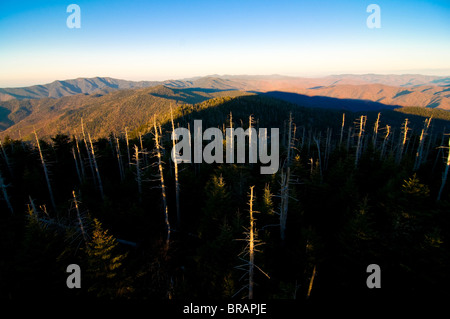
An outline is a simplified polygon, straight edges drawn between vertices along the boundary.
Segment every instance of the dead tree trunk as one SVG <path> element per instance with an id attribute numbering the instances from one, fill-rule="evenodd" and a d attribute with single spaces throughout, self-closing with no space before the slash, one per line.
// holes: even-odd
<path id="1" fill-rule="evenodd" d="M 285 234 L 287 218 L 289 201 L 289 192 L 290 172 L 290 168 L 292 155 L 292 151 L 291 146 L 293 145 L 291 133 L 292 129 L 292 114 L 290 114 L 288 126 L 288 142 L 287 157 L 281 175 L 281 182 L 280 184 L 281 188 L 280 193 L 281 197 L 280 210 L 280 238 L 283 243 L 285 239 Z"/>
<path id="2" fill-rule="evenodd" d="M 11 175 L 12 177 L 13 175 L 13 171 L 11 166 L 9 160 L 8 156 L 2 143 L 0 139 L 0 146 L 2 150 L 3 155 L 6 163 L 6 165 Z"/>
<path id="3" fill-rule="evenodd" d="M 83 182 L 85 179 L 85 171 L 84 164 L 79 147 L 78 140 L 75 134 L 74 137 L 77 150 L 77 152 L 80 164 L 82 179 Z"/>
<path id="4" fill-rule="evenodd" d="M 137 146 L 135 144 L 134 147 L 134 152 L 135 150 L 134 159 L 135 163 L 134 163 L 136 166 L 136 180 L 138 185 L 139 201 L 142 202 L 142 180 L 140 163 L 139 154 L 139 150 Z"/>
<path id="5" fill-rule="evenodd" d="M 383 141 L 380 156 L 380 160 L 382 160 L 384 156 L 386 149 L 386 144 L 388 143 L 390 135 L 390 128 L 392 128 L 388 125 L 386 125 L 386 132 Z"/>
<path id="6" fill-rule="evenodd" d="M 8 196 L 6 188 L 8 186 L 4 184 L 4 181 L 0 170 L 0 186 L 2 189 L 3 196 L 7 204 L 9 211 L 10 209 L 11 214 L 14 214 L 14 211 Z"/>
<path id="7" fill-rule="evenodd" d="M 181 220 L 180 205 L 179 201 L 180 193 L 180 187 L 178 175 L 178 157 L 177 159 L 178 154 L 175 151 L 176 140 L 177 138 L 175 135 L 175 128 L 174 124 L 172 107 L 170 107 L 171 115 L 172 133 L 172 137 L 174 156 L 173 155 L 174 162 L 175 184 L 176 205 L 177 221 L 177 228 L 181 227 Z"/>
<path id="8" fill-rule="evenodd" d="M 367 116 L 363 116 L 363 115 L 359 118 L 358 125 L 359 128 L 358 133 L 358 138 L 355 156 L 355 167 L 357 167 L 362 151 L 362 147 L 364 135 L 365 126 L 367 118 Z"/>
<path id="9" fill-rule="evenodd" d="M 82 179 L 78 163 L 77 158 L 75 153 L 75 149 L 76 148 L 72 147 L 72 152 L 75 164 L 77 174 L 80 184 L 82 183 Z"/>
<path id="10" fill-rule="evenodd" d="M 129 147 L 129 140 L 128 136 L 127 127 L 125 127 L 125 135 L 127 151 L 128 159 L 128 167 L 132 166 L 131 165 L 131 159 Z"/>
<path id="11" fill-rule="evenodd" d="M 254 227 L 253 208 L 253 204 L 254 200 L 253 193 L 254 186 L 253 185 L 250 189 L 249 211 L 250 217 L 249 241 L 249 292 L 248 297 L 249 299 L 253 299 L 254 280 L 254 267 L 255 265 L 254 260 L 255 246 Z"/>
<path id="12" fill-rule="evenodd" d="M 88 132 L 89 143 L 90 145 L 91 155 L 94 166 L 98 181 L 98 184 L 102 199 L 104 200 L 104 194 L 103 187 L 99 171 L 97 163 L 93 146 L 90 135 Z"/>
<path id="13" fill-rule="evenodd" d="M 119 138 L 116 137 L 115 139 L 116 147 L 116 153 L 118 164 L 120 177 L 122 182 L 123 182 L 124 178 L 125 178 L 123 162 L 122 163 L 122 158 L 120 150 L 120 147 Z"/>
<path id="14" fill-rule="evenodd" d="M 43 165 L 43 168 L 46 180 L 49 192 L 51 203 L 54 210 L 56 213 L 56 206 L 54 198 L 53 193 L 50 182 L 48 174 L 48 171 L 45 162 L 40 146 L 40 145 L 36 131 L 34 131 L 34 136 L 35 134 L 36 141 L 40 156 L 42 167 Z"/>
<path id="15" fill-rule="evenodd" d="M 441 187 L 440 187 L 437 199 L 437 201 L 440 201 L 446 182 L 450 165 L 450 139 L 449 137 L 449 142 L 447 159 L 445 168 L 444 172 L 442 176 L 442 180 Z"/>
<path id="16" fill-rule="evenodd" d="M 345 113 L 343 113 L 342 119 L 341 130 L 340 135 L 340 139 L 339 146 L 341 146 L 342 145 L 343 135 L 345 123 Z"/>
<path id="17" fill-rule="evenodd" d="M 378 113 L 377 119 L 374 126 L 374 131 L 372 143 L 373 143 L 373 148 L 376 150 L 377 141 L 379 125 L 380 121 L 380 117 L 381 113 Z"/>
<path id="18" fill-rule="evenodd" d="M 397 163 L 400 163 L 402 159 L 404 149 L 407 139 L 407 135 L 409 130 L 408 123 L 408 119 L 406 118 L 403 125 L 402 126 L 402 132 L 399 149 L 397 153 Z"/>
<path id="19" fill-rule="evenodd" d="M 311 278 L 310 279 L 310 280 L 307 293 L 306 299 L 308 299 L 310 297 L 314 281 L 316 273 L 316 266 L 314 266 Z"/>
<path id="20" fill-rule="evenodd" d="M 167 234 L 166 237 L 165 248 L 166 252 L 169 249 L 171 229 L 169 219 L 167 202 L 166 195 L 166 189 L 164 181 L 163 169 L 162 162 L 161 149 L 159 131 L 156 122 L 156 118 L 154 118 L 155 141 L 156 152 L 157 154 L 159 172 L 161 185 L 162 197 L 163 207 Z"/>
<path id="21" fill-rule="evenodd" d="M 424 120 L 424 128 L 422 129 L 416 154 L 414 166 L 413 170 L 415 171 L 419 169 L 422 163 L 424 144 L 425 139 L 428 133 L 428 131 L 431 121 L 432 117 Z"/>
<path id="22" fill-rule="evenodd" d="M 72 192 L 73 195 L 73 199 L 76 211 L 78 223 L 79 223 L 80 230 L 82 234 L 83 239 L 85 244 L 87 244 L 88 240 L 88 239 L 83 223 L 81 215 L 79 210 L 78 203 L 75 193 L 74 189 Z"/>
<path id="23" fill-rule="evenodd" d="M 85 144 L 86 152 L 87 150 L 89 164 L 91 171 L 95 187 L 97 187 L 97 183 L 95 173 L 93 161 L 91 154 L 92 153 L 89 146 L 84 129 L 83 117 L 82 119 L 81 117 L 81 126 L 83 138 Z"/>

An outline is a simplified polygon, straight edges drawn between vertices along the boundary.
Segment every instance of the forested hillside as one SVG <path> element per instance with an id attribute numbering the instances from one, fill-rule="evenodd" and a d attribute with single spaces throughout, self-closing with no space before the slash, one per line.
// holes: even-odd
<path id="1" fill-rule="evenodd" d="M 80 119 L 83 118 L 86 125 L 90 130 L 92 138 L 106 137 L 110 132 L 119 133 L 126 127 L 134 128 L 145 123 L 152 114 L 158 114 L 162 116 L 167 116 L 170 105 L 189 104 L 199 103 L 215 97 L 246 95 L 251 93 L 236 91 L 228 91 L 200 89 L 181 89 L 169 88 L 161 85 L 153 87 L 139 89 L 119 90 L 111 92 L 99 92 L 91 95 L 83 94 L 63 97 L 58 99 L 48 98 L 38 99 L 12 100 L 0 103 L 0 128 L 6 129 L 2 136 L 8 135 L 14 138 L 21 138 L 25 140 L 34 140 L 33 132 L 36 130 L 41 137 L 48 138 L 57 134 L 70 134 L 81 133 L 80 126 Z"/>
<path id="2" fill-rule="evenodd" d="M 402 294 L 448 293 L 450 259 L 450 188 L 446 182 L 449 164 L 449 121 L 435 118 L 440 114 L 418 114 L 413 110 L 356 113 L 306 108 L 261 95 L 222 96 L 210 99 L 210 93 L 194 91 L 189 96 L 184 91 L 162 88 L 129 97 L 130 105 L 121 105 L 128 111 L 114 116 L 133 116 L 133 109 L 152 103 L 147 116 L 135 121 L 135 127 L 120 127 L 121 121 L 110 121 L 110 111 L 85 108 L 68 111 L 57 120 L 79 126 L 74 135 L 55 134 L 47 141 L 41 140 L 44 128 L 27 140 L 4 138 L 1 146 L 0 173 L 1 200 L 0 205 L 0 298 L 22 299 L 43 296 L 47 299 L 77 297 L 114 299 L 275 298 L 321 300 L 325 298 L 369 298 L 375 294 L 392 297 Z M 175 127 L 193 128 L 193 120 L 203 120 L 203 127 L 218 127 L 223 131 L 229 127 L 280 128 L 280 167 L 274 175 L 260 175 L 259 164 L 174 163 L 170 158 L 172 146 L 171 133 Z M 366 287 L 367 267 L 377 263 L 382 269 L 382 288 L 375 292 Z M 66 267 L 75 263 L 82 268 L 82 289 L 68 289 Z M 169 102 L 158 104 L 157 95 L 173 96 L 173 124 L 170 118 Z M 88 122 L 94 112 L 103 112 L 102 122 Z M 118 91 L 115 97 L 119 103 L 128 91 Z M 95 100 L 105 97 L 77 97 Z M 52 119 L 46 126 L 56 123 Z"/>

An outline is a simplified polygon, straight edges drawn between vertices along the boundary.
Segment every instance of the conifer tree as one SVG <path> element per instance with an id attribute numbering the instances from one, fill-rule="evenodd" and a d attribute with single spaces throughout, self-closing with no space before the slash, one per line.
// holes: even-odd
<path id="1" fill-rule="evenodd" d="M 96 217 L 93 221 L 93 230 L 90 241 L 87 246 L 86 250 L 87 258 L 87 273 L 91 283 L 88 292 L 94 294 L 98 297 L 103 297 L 110 298 L 117 297 L 131 290 L 129 286 L 127 288 L 120 275 L 124 259 L 127 257 L 127 253 L 121 254 L 116 251 L 118 245 L 117 241 L 113 236 L 108 234 L 108 230 L 104 230 L 100 221 Z"/>

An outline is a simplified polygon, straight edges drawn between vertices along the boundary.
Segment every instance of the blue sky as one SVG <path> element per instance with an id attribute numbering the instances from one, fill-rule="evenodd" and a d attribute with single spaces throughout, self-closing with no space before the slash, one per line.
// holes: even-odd
<path id="1" fill-rule="evenodd" d="M 342 1 L 320 0 L 311 1 L 259 0 L 123 1 L 2 1 L 0 3 L 0 87 L 24 86 L 80 77 L 107 76 L 131 80 L 163 80 L 215 74 L 282 74 L 296 76 L 319 76 L 344 73 L 415 73 L 450 75 L 450 0 L 430 1 L 356 0 Z M 81 7 L 81 29 L 69 29 L 66 24 L 67 6 L 73 2 Z M 369 29 L 366 24 L 367 16 L 366 8 L 373 2 L 381 7 L 381 29 Z"/>

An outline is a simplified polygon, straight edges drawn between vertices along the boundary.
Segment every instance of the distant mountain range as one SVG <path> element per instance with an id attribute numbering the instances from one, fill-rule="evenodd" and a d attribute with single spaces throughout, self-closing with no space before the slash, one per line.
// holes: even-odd
<path id="1" fill-rule="evenodd" d="M 304 78 L 275 75 L 258 76 L 236 75 L 216 75 L 178 80 L 156 81 L 129 81 L 104 77 L 86 78 L 53 82 L 48 84 L 19 88 L 0 88 L 0 131 L 17 138 L 18 132 L 25 136 L 35 129 L 42 135 L 51 135 L 57 132 L 76 132 L 82 117 L 94 136 L 103 136 L 115 131 L 121 131 L 126 126 L 133 128 L 145 124 L 152 115 L 167 115 L 170 105 L 191 104 L 200 103 L 213 98 L 229 96 L 233 97 L 252 94 L 273 98 L 302 106 L 354 111 L 375 111 L 410 106 L 434 108 L 450 110 L 450 77 L 415 75 L 334 75 L 321 78 Z"/>
<path id="2" fill-rule="evenodd" d="M 441 98 L 449 98 L 450 86 L 450 77 L 419 75 L 383 75 L 373 74 L 359 75 L 346 74 L 342 75 L 335 75 L 319 78 L 310 78 L 292 77 L 277 75 L 258 76 L 238 75 L 215 75 L 178 80 L 154 81 L 129 81 L 105 77 L 81 78 L 71 80 L 57 81 L 48 84 L 19 88 L 0 88 L 0 101 L 5 101 L 13 99 L 23 99 L 56 98 L 78 94 L 107 93 L 115 90 L 151 87 L 162 85 L 173 88 L 201 88 L 265 92 L 272 91 L 282 91 L 343 98 L 361 98 L 388 104 L 450 108 L 448 101 L 441 106 Z M 425 93 L 436 98 L 428 97 L 429 103 L 424 105 L 426 99 L 417 98 L 417 94 L 413 94 L 414 98 L 404 99 L 405 95 L 412 93 Z M 416 99 L 419 105 L 414 105 Z"/>

